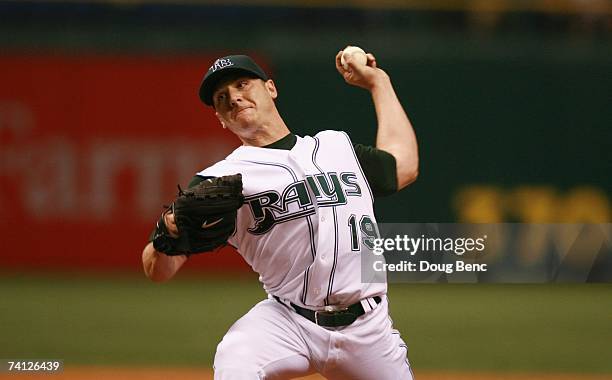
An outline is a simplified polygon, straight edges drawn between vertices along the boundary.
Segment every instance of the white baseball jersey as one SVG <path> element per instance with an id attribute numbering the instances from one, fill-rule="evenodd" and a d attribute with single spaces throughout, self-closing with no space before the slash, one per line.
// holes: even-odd
<path id="1" fill-rule="evenodd" d="M 386 283 L 368 283 L 361 280 L 361 254 L 372 247 L 371 240 L 377 232 L 373 208 L 373 196 L 349 138 L 345 132 L 323 131 L 314 136 L 298 137 L 294 148 L 288 150 L 241 146 L 220 162 L 198 173 L 201 176 L 218 176 L 242 173 L 245 203 L 238 211 L 236 232 L 229 241 L 260 276 L 260 280 L 268 293 L 301 306 L 314 308 L 326 305 L 350 305 L 362 299 L 387 293 Z"/>

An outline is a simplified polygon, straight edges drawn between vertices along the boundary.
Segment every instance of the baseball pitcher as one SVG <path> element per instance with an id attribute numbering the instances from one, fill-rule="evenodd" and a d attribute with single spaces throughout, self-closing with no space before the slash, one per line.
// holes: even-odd
<path id="1" fill-rule="evenodd" d="M 145 274 L 154 281 L 166 281 L 173 277 L 192 254 L 211 251 L 224 244 L 231 244 L 258 274 L 269 297 L 256 305 L 230 328 L 218 346 L 214 361 L 215 379 L 289 379 L 317 372 L 329 379 L 397 380 L 414 378 L 407 356 L 407 347 L 388 315 L 387 283 L 362 283 L 360 256 L 370 250 L 367 243 L 377 231 L 373 205 L 374 198 L 401 190 L 416 179 L 418 171 L 417 141 L 412 126 L 395 93 L 388 75 L 378 67 L 375 57 L 368 53 L 364 64 L 353 56 L 343 56 L 341 50 L 336 57 L 336 68 L 347 84 L 367 89 L 371 94 L 378 121 L 376 147 L 354 144 L 345 132 L 326 130 L 312 136 L 298 136 L 290 132 L 274 103 L 279 93 L 273 80 L 248 56 L 232 55 L 217 59 L 205 74 L 199 94 L 203 103 L 211 107 L 223 127 L 237 135 L 243 144 L 221 161 L 197 173 L 186 190 L 180 189 L 176 200 L 160 217 L 142 256 Z"/>

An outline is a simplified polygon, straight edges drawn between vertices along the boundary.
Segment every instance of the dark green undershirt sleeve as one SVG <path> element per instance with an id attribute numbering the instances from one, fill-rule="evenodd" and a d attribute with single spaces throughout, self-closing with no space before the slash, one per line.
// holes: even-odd
<path id="1" fill-rule="evenodd" d="M 397 192 L 397 182 L 396 161 L 394 156 L 387 152 L 373 147 L 355 143 L 354 148 L 359 162 L 369 183 L 375 197 L 385 196 Z"/>

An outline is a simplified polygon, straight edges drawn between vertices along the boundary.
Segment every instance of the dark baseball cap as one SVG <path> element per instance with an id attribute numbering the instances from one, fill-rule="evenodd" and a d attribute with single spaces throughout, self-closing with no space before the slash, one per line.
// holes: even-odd
<path id="1" fill-rule="evenodd" d="M 217 84 L 219 83 L 221 79 L 229 74 L 240 72 L 248 75 L 252 75 L 263 80 L 268 80 L 268 76 L 259 65 L 257 65 L 253 59 L 245 55 L 229 55 L 216 60 L 208 70 L 203 80 L 199 90 L 199 96 L 203 103 L 210 106 L 213 106 L 212 96 Z"/>

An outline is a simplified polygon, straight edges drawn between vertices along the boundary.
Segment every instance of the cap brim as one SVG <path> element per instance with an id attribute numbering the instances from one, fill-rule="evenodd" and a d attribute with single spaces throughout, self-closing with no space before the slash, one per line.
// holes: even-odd
<path id="1" fill-rule="evenodd" d="M 202 102 L 209 106 L 213 106 L 213 102 L 212 98 L 216 87 L 223 78 L 229 75 L 237 73 L 241 73 L 258 78 L 263 79 L 259 74 L 253 71 L 241 68 L 227 68 L 213 73 L 204 79 L 200 87 L 199 96 Z"/>

